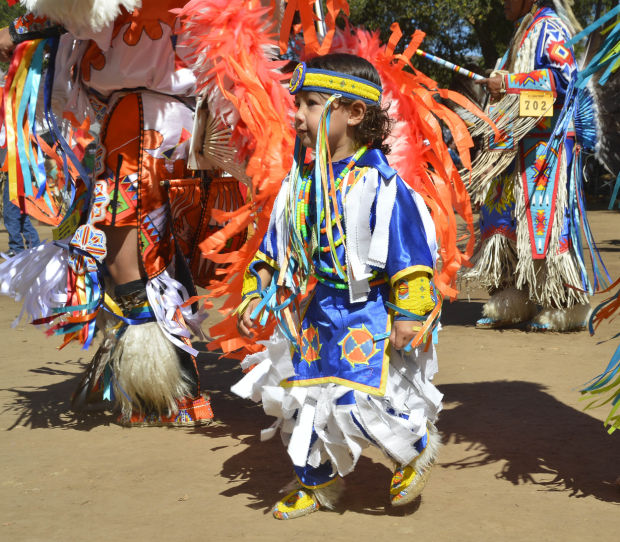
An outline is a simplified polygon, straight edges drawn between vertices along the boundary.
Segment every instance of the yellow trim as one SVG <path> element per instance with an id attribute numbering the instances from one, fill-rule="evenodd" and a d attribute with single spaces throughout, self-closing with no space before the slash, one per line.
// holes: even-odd
<path id="1" fill-rule="evenodd" d="M 427 266 L 421 265 L 415 265 L 406 268 L 398 272 L 391 277 L 390 278 L 390 284 L 394 285 L 395 282 L 404 277 L 412 273 L 416 272 L 420 272 L 420 271 L 428 273 L 432 278 L 433 274 L 433 269 Z"/>
<path id="2" fill-rule="evenodd" d="M 385 394 L 386 382 L 383 375 L 387 372 L 388 363 L 385 363 L 385 359 L 384 359 L 382 371 L 381 383 L 379 388 L 361 384 L 345 379 L 331 376 L 291 382 L 284 380 L 279 385 L 284 388 L 301 387 L 307 387 L 319 384 L 331 383 L 343 385 L 348 388 L 360 391 L 377 396 L 382 396 Z"/>
<path id="3" fill-rule="evenodd" d="M 358 95 L 363 98 L 378 102 L 381 97 L 381 91 L 367 84 L 349 79 L 345 77 L 340 77 L 333 75 L 306 72 L 302 88 L 309 87 L 320 87 L 337 91 L 345 92 L 351 94 Z"/>
<path id="4" fill-rule="evenodd" d="M 297 480 L 302 487 L 308 489 L 320 489 L 328 486 L 336 482 L 337 476 L 326 482 L 318 485 L 308 485 L 303 483 L 299 477 L 299 476 L 295 475 L 297 479 Z"/>
<path id="5" fill-rule="evenodd" d="M 253 299 L 260 298 L 260 294 L 256 293 L 245 296 L 239 306 L 233 312 L 233 314 L 238 314 L 236 315 L 242 316 L 245 312 L 249 304 Z"/>
<path id="6" fill-rule="evenodd" d="M 316 384 L 329 383 L 341 384 L 349 388 L 368 393 L 371 395 L 380 396 L 385 395 L 387 384 L 387 377 L 389 365 L 389 358 L 388 351 L 390 347 L 389 337 L 384 339 L 382 367 L 380 384 L 378 388 L 358 383 L 345 379 L 333 376 L 301 380 L 291 382 L 284 380 L 280 381 L 280 386 L 285 388 L 300 387 L 308 387 Z M 391 330 L 394 316 L 390 309 L 387 315 L 386 332 Z M 310 303 L 311 299 L 307 303 L 301 319 L 302 323 L 305 317 L 305 313 Z M 295 349 L 291 344 L 290 351 L 291 359 L 293 358 Z"/>
<path id="7" fill-rule="evenodd" d="M 406 310 L 420 316 L 424 316 L 435 308 L 436 302 L 433 298 L 432 289 L 430 278 L 426 272 L 418 271 L 408 275 L 397 281 L 394 285 L 392 294 L 394 298 L 394 303 L 398 308 Z M 404 285 L 407 290 L 401 298 L 401 289 Z"/>
<path id="8" fill-rule="evenodd" d="M 104 295 L 104 303 L 116 316 L 123 317 L 123 315 L 122 311 L 116 302 L 106 293 Z"/>
<path id="9" fill-rule="evenodd" d="M 258 281 L 257 277 L 253 275 L 250 271 L 250 267 L 248 267 L 244 273 L 242 288 L 242 296 L 246 296 L 251 292 L 255 292 L 258 288 Z M 256 261 L 261 261 L 259 260 L 253 260 Z"/>
<path id="10" fill-rule="evenodd" d="M 279 269 L 277 262 L 262 252 L 262 251 L 258 250 L 256 253 L 253 261 L 258 260 L 259 260 L 265 263 L 271 267 L 277 270 Z"/>

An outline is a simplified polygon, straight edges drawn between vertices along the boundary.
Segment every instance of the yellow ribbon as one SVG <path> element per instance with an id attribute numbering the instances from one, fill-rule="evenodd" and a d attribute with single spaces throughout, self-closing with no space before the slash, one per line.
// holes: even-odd
<path id="1" fill-rule="evenodd" d="M 9 196 L 12 201 L 18 198 L 17 184 L 17 136 L 15 122 L 16 122 L 15 115 L 23 94 L 24 86 L 32 58 L 40 40 L 33 40 L 27 47 L 18 67 L 10 88 L 5 100 L 5 123 L 7 143 L 8 166 L 9 180 Z"/>

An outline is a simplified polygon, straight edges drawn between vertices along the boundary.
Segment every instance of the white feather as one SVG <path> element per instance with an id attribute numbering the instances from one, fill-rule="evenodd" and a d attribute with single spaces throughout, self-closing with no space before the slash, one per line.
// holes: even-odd
<path id="1" fill-rule="evenodd" d="M 78 36 L 86 32 L 98 32 L 113 22 L 123 7 L 130 12 L 142 5 L 142 0 L 21 0 L 20 3 L 27 9 L 38 15 L 46 16 L 55 22 L 61 24 Z"/>
<path id="2" fill-rule="evenodd" d="M 558 332 L 577 331 L 584 329 L 587 324 L 587 322 L 592 308 L 587 304 L 577 304 L 570 308 L 566 309 L 545 308 L 534 318 L 533 322 L 545 326 L 545 330 Z"/>
<path id="3" fill-rule="evenodd" d="M 119 341 L 112 355 L 112 364 L 115 377 L 116 394 L 121 406 L 123 416 L 129 418 L 134 408 L 154 409 L 161 413 L 173 413 L 178 411 L 177 401 L 190 394 L 190 384 L 188 378 L 182 371 L 178 355 L 174 347 L 163 333 L 157 323 L 145 323 L 147 324 L 129 326 Z"/>
<path id="4" fill-rule="evenodd" d="M 526 321 L 532 318 L 536 312 L 536 305 L 529 300 L 527 292 L 511 287 L 499 291 L 491 296 L 487 303 L 483 306 L 483 314 L 487 317 L 501 322 L 516 323 Z"/>

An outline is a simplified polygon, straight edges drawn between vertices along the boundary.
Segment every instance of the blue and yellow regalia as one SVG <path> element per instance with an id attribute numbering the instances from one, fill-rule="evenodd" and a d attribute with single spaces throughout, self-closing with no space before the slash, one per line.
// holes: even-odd
<path id="1" fill-rule="evenodd" d="M 270 226 L 247 272 L 248 284 L 254 268 L 265 264 L 275 271 L 271 286 L 261 285 L 259 280 L 246 289 L 247 297 L 262 296 L 254 316 L 275 314 L 280 324 L 262 352 L 246 357 L 244 367 L 255 367 L 232 389 L 238 395 L 262 402 L 266 413 L 278 419 L 262 436 L 269 438 L 279 429 L 291 457 L 300 487 L 317 491 L 352 471 L 365 445 L 377 445 L 397 464 L 404 468 L 426 451 L 427 466 L 432 463 L 439 440 L 433 424 L 441 407 L 441 393 L 430 383 L 438 368 L 430 330 L 421 345 L 399 351 L 391 347 L 388 339 L 394 318 L 417 319 L 424 322 L 429 314 L 435 315 L 437 301 L 431 282 L 437 251 L 434 226 L 423 200 L 392 170 L 381 150 L 361 148 L 350 158 L 321 167 L 321 142 L 317 143 L 317 161 L 302 166 L 300 157 L 306 154 L 298 145 L 296 165 L 282 185 L 271 215 Z M 309 293 L 287 317 L 282 313 L 294 307 L 306 285 Z M 392 502 L 397 503 L 404 470 L 395 484 Z M 278 285 L 294 293 L 287 301 L 277 294 Z M 287 512 L 274 509 L 276 517 L 289 517 Z M 304 74 L 313 87 L 321 81 Z M 295 87 L 300 74 L 295 75 L 291 87 Z M 292 493 L 294 503 L 303 498 Z M 330 99 L 323 114 L 328 115 Z"/>
<path id="2" fill-rule="evenodd" d="M 526 322 L 531 330 L 570 331 L 584 329 L 589 309 L 589 296 L 596 288 L 599 273 L 592 236 L 586 216 L 582 177 L 582 153 L 590 144 L 591 132 L 595 132 L 590 103 L 584 99 L 576 109 L 578 113 L 559 119 L 567 93 L 571 94 L 578 71 L 573 51 L 569 44 L 570 32 L 566 22 L 550 7 L 535 2 L 531 13 L 523 17 L 513 37 L 512 46 L 497 65 L 502 81 L 504 99 L 488 107 L 511 121 L 502 125 L 505 130 L 503 141 L 489 141 L 479 161 L 474 164 L 473 181 L 470 186 L 472 198 L 480 203 L 480 242 L 473 259 L 474 267 L 464 275 L 488 288 L 491 298 L 483 308 L 484 317 L 478 321 L 477 327 L 486 328 L 504 327 Z M 527 113 L 533 97 L 547 95 L 554 101 L 544 115 Z M 581 231 L 589 246 L 593 261 L 587 263 Z M 477 177 L 486 175 L 489 182 L 478 182 Z M 588 275 L 590 266 L 594 270 L 593 279 Z"/>

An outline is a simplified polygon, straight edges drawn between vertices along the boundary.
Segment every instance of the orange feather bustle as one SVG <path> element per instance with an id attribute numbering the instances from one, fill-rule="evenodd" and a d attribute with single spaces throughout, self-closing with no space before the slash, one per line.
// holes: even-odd
<path id="1" fill-rule="evenodd" d="M 458 154 L 465 168 L 471 168 L 470 150 L 473 146 L 473 141 L 463 120 L 441 101 L 450 100 L 471 112 L 478 117 L 491 123 L 483 112 L 463 96 L 455 92 L 439 88 L 436 82 L 413 67 L 411 60 L 426 34 L 417 30 L 402 54 L 396 54 L 394 49 L 403 36 L 397 22 L 391 28 L 392 34 L 386 46 L 381 45 L 378 33 L 348 27 L 336 36 L 331 48 L 331 52 L 349 52 L 369 60 L 378 70 L 383 86 L 383 104 L 389 104 L 389 113 L 395 124 L 388 142 L 393 150 L 387 159 L 404 180 L 422 196 L 430 209 L 435 225 L 440 253 L 440 259 L 434 282 L 443 295 L 454 299 L 458 293 L 456 286 L 457 271 L 463 266 L 468 266 L 475 243 L 471 203 L 463 181 L 444 141 L 440 121 L 448 128 L 452 135 Z M 467 229 L 465 249 L 458 248 L 464 240 L 457 237 L 458 215 Z"/>
<path id="2" fill-rule="evenodd" d="M 294 136 L 291 119 L 292 100 L 282 82 L 287 79 L 280 71 L 283 63 L 270 59 L 266 53 L 276 46 L 274 28 L 269 22 L 270 11 L 253 2 L 219 0 L 192 0 L 179 12 L 182 19 L 182 43 L 191 49 L 190 62 L 198 78 L 199 89 L 206 91 L 212 112 L 233 128 L 232 143 L 248 161 L 246 172 L 253 184 L 248 203 L 233 213 L 214 213 L 215 220 L 228 221 L 224 228 L 205 241 L 200 248 L 215 262 L 228 264 L 223 273 L 210 287 L 214 296 L 228 295 L 222 309 L 226 319 L 210 329 L 216 339 L 209 344 L 209 349 L 220 349 L 229 357 L 240 357 L 263 348 L 255 341 L 268 339 L 273 330 L 273 324 L 257 329 L 253 339 L 240 338 L 236 330 L 236 318 L 228 314 L 240 303 L 243 272 L 258 248 L 267 228 L 274 200 L 291 164 Z M 283 17 L 280 43 L 285 45 L 295 10 L 299 10 L 305 41 L 304 55 L 309 57 L 330 52 L 348 52 L 366 58 L 378 69 L 383 85 L 383 99 L 396 123 L 389 143 L 394 150 L 388 159 L 404 180 L 423 197 L 430 209 L 436 228 L 440 251 L 439 269 L 434 280 L 443 295 L 454 299 L 458 293 L 455 286 L 458 269 L 468 264 L 474 246 L 472 210 L 466 189 L 442 136 L 441 121 L 451 132 L 461 161 L 466 168 L 471 168 L 470 150 L 474 144 L 465 124 L 442 100 L 450 100 L 490 123 L 484 113 L 459 94 L 436 87 L 437 83 L 414 68 L 410 60 L 424 37 L 423 32 L 416 32 L 403 54 L 395 54 L 395 48 L 402 36 L 399 25 L 392 25 L 392 35 L 387 45 L 381 46 L 378 34 L 348 27 L 343 32 L 335 29 L 335 19 L 340 11 L 348 14 L 348 4 L 342 0 L 327 1 L 327 34 L 321 44 L 314 40 L 314 18 L 310 0 L 294 0 L 289 3 Z M 222 254 L 228 239 L 246 228 L 252 233 L 245 244 L 238 252 Z M 468 233 L 464 249 L 457 246 L 465 240 L 457 238 L 457 215 L 462 218 Z"/>
<path id="3" fill-rule="evenodd" d="M 251 180 L 251 188 L 246 205 L 231 213 L 213 212 L 213 219 L 227 224 L 200 245 L 202 252 L 217 263 L 227 263 L 224 273 L 211 284 L 210 290 L 213 296 L 227 296 L 221 310 L 227 317 L 220 323 L 211 328 L 211 333 L 219 338 L 208 344 L 210 349 L 219 349 L 228 354 L 243 348 L 245 353 L 260 350 L 262 346 L 255 344 L 255 339 L 268 338 L 273 330 L 273 324 L 258 331 L 254 340 L 238 337 L 235 318 L 228 314 L 240 303 L 244 270 L 255 254 L 267 229 L 272 206 L 281 184 L 291 166 L 293 153 L 294 133 L 291 120 L 292 98 L 282 83 L 289 78 L 279 70 L 287 63 L 269 58 L 269 52 L 277 52 L 277 38 L 270 10 L 262 7 L 259 3 L 242 0 L 192 0 L 180 11 L 181 25 L 180 44 L 188 46 L 192 51 L 186 58 L 198 78 L 198 89 L 207 93 L 210 111 L 233 129 L 231 143 L 239 152 L 240 158 L 247 159 L 246 173 Z M 247 229 L 252 233 L 240 251 L 223 254 L 229 238 Z"/>

